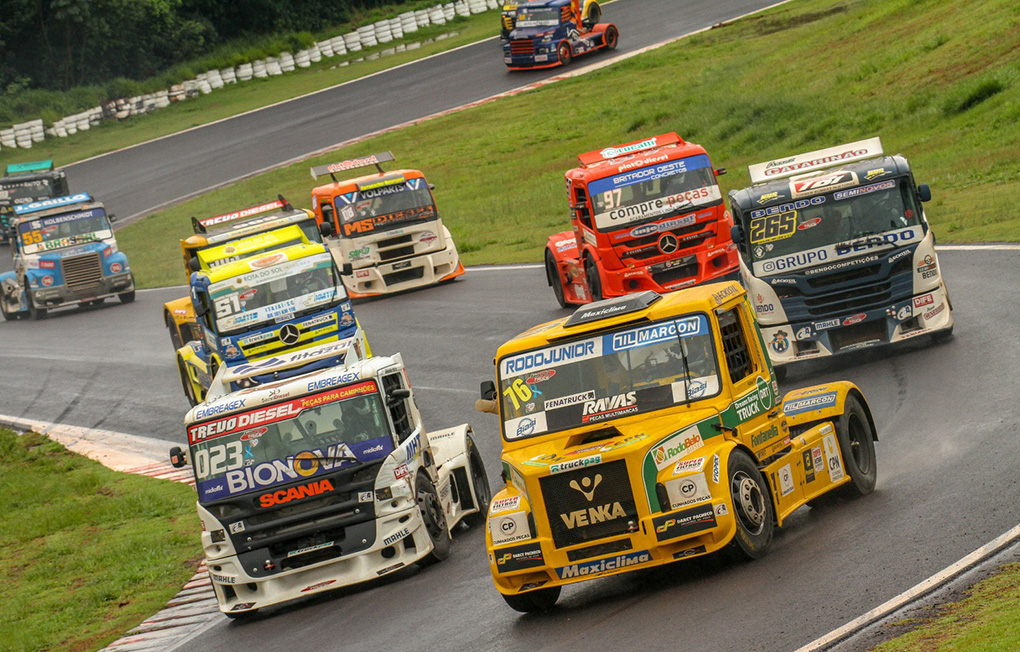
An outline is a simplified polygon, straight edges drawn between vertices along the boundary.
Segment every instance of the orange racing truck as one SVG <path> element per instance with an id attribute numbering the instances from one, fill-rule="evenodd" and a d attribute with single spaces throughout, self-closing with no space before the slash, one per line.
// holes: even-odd
<path id="1" fill-rule="evenodd" d="M 465 271 L 449 231 L 442 223 L 432 192 L 433 187 L 419 170 L 403 169 L 385 172 L 379 164 L 395 160 L 391 152 L 386 152 L 311 168 L 313 180 L 328 174 L 333 182 L 312 190 L 312 207 L 327 236 L 327 243 L 342 271 L 342 277 L 350 298 L 360 298 L 392 293 L 440 283 L 462 275 Z M 375 165 L 377 173 L 339 180 L 336 174 Z M 350 271 L 342 268 L 348 263 L 353 267 Z"/>
<path id="2" fill-rule="evenodd" d="M 545 251 L 546 276 L 561 307 L 648 290 L 662 293 L 715 280 L 737 277 L 739 256 L 730 236 L 731 219 L 725 208 L 717 179 L 726 169 L 714 169 L 703 146 L 684 141 L 676 132 L 579 155 L 580 166 L 565 173 L 573 229 L 550 236 Z"/>

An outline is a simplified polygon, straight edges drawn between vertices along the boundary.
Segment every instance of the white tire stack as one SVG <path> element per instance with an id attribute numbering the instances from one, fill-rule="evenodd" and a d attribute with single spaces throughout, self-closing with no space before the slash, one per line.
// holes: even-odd
<path id="1" fill-rule="evenodd" d="M 374 24 L 376 41 L 379 43 L 387 43 L 393 40 L 393 35 L 391 30 L 389 21 L 381 21 Z"/>
<path id="2" fill-rule="evenodd" d="M 330 39 L 331 46 L 335 56 L 344 56 L 347 52 L 346 42 L 342 36 L 338 36 Z"/>
<path id="3" fill-rule="evenodd" d="M 416 32 L 419 27 L 416 14 L 418 12 L 406 12 L 399 15 L 398 18 L 400 20 L 401 30 L 405 35 Z M 426 14 L 426 20 L 427 18 L 427 12 Z"/>
<path id="4" fill-rule="evenodd" d="M 253 64 L 249 63 L 243 63 L 236 68 L 236 77 L 238 81 L 248 81 L 252 79 L 254 74 L 253 69 Z"/>
<path id="5" fill-rule="evenodd" d="M 294 71 L 296 67 L 294 55 L 289 52 L 281 52 L 278 58 L 280 67 L 283 72 L 290 72 Z"/>
<path id="6" fill-rule="evenodd" d="M 236 73 L 234 68 L 227 68 L 219 71 L 222 81 L 226 84 L 235 84 L 237 81 Z"/>
<path id="7" fill-rule="evenodd" d="M 390 27 L 394 40 L 402 39 L 404 35 L 402 27 L 400 18 L 398 17 L 388 20 Z"/>
<path id="8" fill-rule="evenodd" d="M 266 62 L 266 71 L 268 76 L 275 76 L 283 74 L 283 71 L 279 59 L 275 57 L 267 57 Z"/>
<path id="9" fill-rule="evenodd" d="M 431 24 L 438 25 L 443 25 L 447 22 L 446 13 L 441 5 L 437 5 L 428 9 L 428 16 Z"/>
<path id="10" fill-rule="evenodd" d="M 378 44 L 375 34 L 375 29 L 374 25 L 369 25 L 367 26 L 359 27 L 356 32 L 359 34 L 361 43 L 363 47 L 368 48 L 373 47 Z"/>
<path id="11" fill-rule="evenodd" d="M 441 5 L 441 8 L 445 17 L 447 21 L 454 19 L 456 15 L 456 8 L 453 2 Z"/>
<path id="12" fill-rule="evenodd" d="M 354 31 L 343 35 L 344 41 L 348 51 L 351 52 L 356 52 L 361 50 L 362 46 L 360 38 L 360 34 L 356 31 Z"/>
<path id="13" fill-rule="evenodd" d="M 415 21 L 419 28 L 428 26 L 431 24 L 430 15 L 430 10 L 415 10 L 414 13 Z"/>

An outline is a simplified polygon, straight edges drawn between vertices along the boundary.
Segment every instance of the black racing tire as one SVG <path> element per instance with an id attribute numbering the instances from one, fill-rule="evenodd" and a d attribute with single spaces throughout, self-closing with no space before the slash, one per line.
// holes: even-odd
<path id="1" fill-rule="evenodd" d="M 604 36 L 605 49 L 612 51 L 616 49 L 619 37 L 617 28 L 611 25 L 605 29 Z"/>
<path id="2" fill-rule="evenodd" d="M 199 401 L 195 395 L 193 386 L 184 361 L 179 356 L 177 359 L 180 377 L 185 396 L 191 406 L 193 407 L 197 405 Z"/>
<path id="3" fill-rule="evenodd" d="M 600 6 L 596 3 L 592 3 L 589 9 L 588 14 L 582 21 L 589 28 L 600 22 L 602 13 Z"/>
<path id="4" fill-rule="evenodd" d="M 738 561 L 758 559 L 768 553 L 771 546 L 774 530 L 774 511 L 768 487 L 758 468 L 748 454 L 739 449 L 734 449 L 730 455 L 728 465 L 728 477 L 733 514 L 736 524 L 736 533 L 725 549 L 730 558 Z"/>
<path id="5" fill-rule="evenodd" d="M 598 268 L 590 256 L 585 255 L 584 260 L 584 269 L 588 288 L 593 302 L 602 300 L 603 298 L 601 283 L 599 275 Z"/>
<path id="6" fill-rule="evenodd" d="M 172 316 L 166 311 L 164 315 L 165 324 L 169 332 L 170 337 L 173 349 L 175 351 L 179 349 L 184 345 L 178 326 Z"/>
<path id="7" fill-rule="evenodd" d="M 541 612 L 550 610 L 555 604 L 561 592 L 561 587 L 557 586 L 548 588 L 538 589 L 524 593 L 511 595 L 501 594 L 507 605 L 518 612 L 525 613 Z"/>
<path id="8" fill-rule="evenodd" d="M 563 285 L 563 280 L 559 272 L 553 253 L 547 249 L 545 256 L 545 263 L 547 279 L 553 290 L 555 298 L 562 309 L 568 306 L 565 300 L 565 293 Z"/>
<path id="9" fill-rule="evenodd" d="M 450 555 L 451 541 L 444 512 L 436 490 L 431 480 L 424 470 L 419 470 L 415 481 L 416 497 L 424 524 L 425 529 L 433 546 L 431 551 L 424 557 L 417 562 L 420 566 L 425 567 L 446 559 Z"/>
<path id="10" fill-rule="evenodd" d="M 842 485 L 835 491 L 839 495 L 846 498 L 856 498 L 872 493 L 875 487 L 877 478 L 877 468 L 874 442 L 875 438 L 872 427 L 864 408 L 857 397 L 851 394 L 846 400 L 844 412 L 836 421 L 836 435 L 846 471 L 851 478 L 851 482 Z"/>
<path id="11" fill-rule="evenodd" d="M 467 442 L 467 455 L 471 480 L 474 488 L 472 498 L 474 504 L 478 507 L 478 511 L 464 517 L 464 522 L 470 526 L 480 526 L 485 524 L 491 499 L 491 490 L 481 455 L 472 438 L 468 435 Z"/>
<path id="12" fill-rule="evenodd" d="M 561 42 L 557 48 L 557 52 L 559 63 L 564 66 L 569 65 L 573 57 L 571 48 L 569 44 L 565 42 Z"/>
<path id="13" fill-rule="evenodd" d="M 41 320 L 46 318 L 48 312 L 46 308 L 39 308 L 35 307 L 34 301 L 30 290 L 26 290 L 26 296 L 28 304 L 29 315 L 34 320 Z"/>
<path id="14" fill-rule="evenodd" d="M 119 300 L 122 304 L 127 304 L 133 302 L 135 299 L 135 291 L 134 290 L 119 294 L 117 296 Z"/>
<path id="15" fill-rule="evenodd" d="M 4 299 L 0 297 L 0 313 L 2 313 L 3 319 L 6 321 L 14 321 L 19 316 L 15 313 L 9 313 L 5 308 L 6 303 Z"/>

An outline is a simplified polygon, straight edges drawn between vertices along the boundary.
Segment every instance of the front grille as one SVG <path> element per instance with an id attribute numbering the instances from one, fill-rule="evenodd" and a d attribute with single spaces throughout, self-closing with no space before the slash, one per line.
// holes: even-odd
<path id="1" fill-rule="evenodd" d="M 625 551 L 632 549 L 632 543 L 630 539 L 620 539 L 613 541 L 571 550 L 567 551 L 568 560 L 573 562 L 575 561 L 597 557 Z"/>
<path id="2" fill-rule="evenodd" d="M 402 283 L 407 281 L 421 279 L 424 274 L 424 267 L 418 267 L 416 268 L 402 270 L 383 275 L 383 279 L 387 285 Z"/>
<path id="3" fill-rule="evenodd" d="M 678 259 L 674 262 L 681 263 L 668 269 L 653 269 L 652 274 L 653 280 L 660 285 L 664 286 L 676 281 L 689 278 L 696 277 L 698 273 L 698 264 L 696 256 L 691 256 L 686 259 Z"/>
<path id="4" fill-rule="evenodd" d="M 95 294 L 99 287 L 103 277 L 99 253 L 91 253 L 85 255 L 67 258 L 61 261 L 63 277 L 69 289 L 76 294 L 85 295 Z"/>
<path id="5" fill-rule="evenodd" d="M 887 328 L 885 319 L 879 319 L 830 330 L 830 342 L 834 353 L 860 343 L 878 341 L 887 341 Z"/>
<path id="6" fill-rule="evenodd" d="M 811 316 L 818 318 L 855 312 L 863 312 L 892 304 L 891 281 L 882 282 L 843 289 L 839 291 L 804 299 L 804 304 Z"/>
<path id="7" fill-rule="evenodd" d="M 414 254 L 414 246 L 410 245 L 391 249 L 383 250 L 380 246 L 379 257 L 381 261 L 386 261 L 404 257 L 411 256 Z"/>
<path id="8" fill-rule="evenodd" d="M 377 244 L 377 248 L 387 248 L 396 246 L 407 243 L 411 243 L 414 237 L 410 234 L 400 236 L 379 241 Z"/>
<path id="9" fill-rule="evenodd" d="M 641 237 L 627 242 L 618 246 L 620 257 L 626 259 L 642 260 L 663 255 L 658 248 L 658 241 L 662 236 L 664 232 Z M 679 251 L 700 246 L 705 240 L 713 236 L 715 232 L 710 229 L 711 223 L 698 223 L 668 231 L 678 238 Z"/>
<path id="10" fill-rule="evenodd" d="M 632 524 L 638 522 L 635 502 L 630 490 L 630 484 L 625 461 L 619 460 L 574 471 L 548 476 L 540 479 L 540 484 L 550 522 L 554 542 L 557 548 L 590 542 L 627 533 Z"/>
<path id="11" fill-rule="evenodd" d="M 528 39 L 522 40 L 514 40 L 510 43 L 512 55 L 529 55 L 534 53 L 534 42 Z"/>

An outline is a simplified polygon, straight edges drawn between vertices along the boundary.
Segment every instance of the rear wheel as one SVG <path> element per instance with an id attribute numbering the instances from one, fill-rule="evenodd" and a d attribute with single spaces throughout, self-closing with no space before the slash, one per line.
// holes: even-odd
<path id="1" fill-rule="evenodd" d="M 164 313 L 165 323 L 170 335 L 172 345 L 175 351 L 181 348 L 184 344 L 176 323 L 172 316 L 168 313 Z"/>
<path id="2" fill-rule="evenodd" d="M 847 398 L 844 413 L 836 420 L 836 434 L 846 470 L 851 478 L 851 482 L 841 486 L 837 491 L 844 497 L 856 498 L 871 493 L 874 489 L 877 477 L 877 469 L 874 444 L 874 435 L 865 411 L 857 397 L 852 395 Z"/>
<path id="3" fill-rule="evenodd" d="M 473 491 L 472 500 L 478 508 L 478 512 L 465 516 L 463 521 L 470 526 L 484 525 L 491 497 L 491 490 L 481 456 L 470 435 L 467 439 L 467 455 Z"/>
<path id="4" fill-rule="evenodd" d="M 416 479 L 416 497 L 425 528 L 433 547 L 431 551 L 417 563 L 421 566 L 428 566 L 447 558 L 450 552 L 451 542 L 443 509 L 435 488 L 429 477 L 423 470 L 419 470 Z"/>
<path id="5" fill-rule="evenodd" d="M 559 272 L 553 253 L 547 248 L 545 258 L 546 273 L 548 281 L 552 288 L 556 299 L 561 308 L 567 307 L 563 284 L 563 280 Z"/>
<path id="6" fill-rule="evenodd" d="M 735 449 L 730 455 L 728 465 L 729 485 L 736 527 L 736 534 L 725 550 L 732 557 L 739 560 L 757 559 L 765 555 L 770 548 L 774 530 L 773 509 L 768 489 L 757 467 L 749 456 L 742 451 Z"/>
<path id="7" fill-rule="evenodd" d="M 179 373 L 181 380 L 184 393 L 191 406 L 197 405 L 198 401 L 195 395 L 194 388 L 188 373 L 187 367 L 182 359 L 178 357 L 178 361 Z"/>
<path id="8" fill-rule="evenodd" d="M 592 3 L 589 8 L 588 13 L 583 22 L 584 26 L 591 28 L 601 20 L 601 7 L 596 3 Z"/>
<path id="9" fill-rule="evenodd" d="M 615 50 L 618 44 L 618 29 L 614 26 L 608 26 L 604 33 L 604 42 L 607 50 Z"/>
<path id="10" fill-rule="evenodd" d="M 558 48 L 558 57 L 559 63 L 565 66 L 571 62 L 572 58 L 572 52 L 569 44 L 565 42 L 561 42 Z"/>
<path id="11" fill-rule="evenodd" d="M 591 257 L 586 255 L 584 261 L 584 266 L 587 285 L 590 293 L 592 302 L 599 301 L 603 299 L 601 284 L 598 269 Z"/>
<path id="12" fill-rule="evenodd" d="M 525 593 L 511 595 L 501 594 L 507 605 L 518 612 L 527 613 L 546 611 L 552 608 L 555 604 L 560 594 L 561 588 L 560 586 L 542 589 L 539 589 Z"/>

